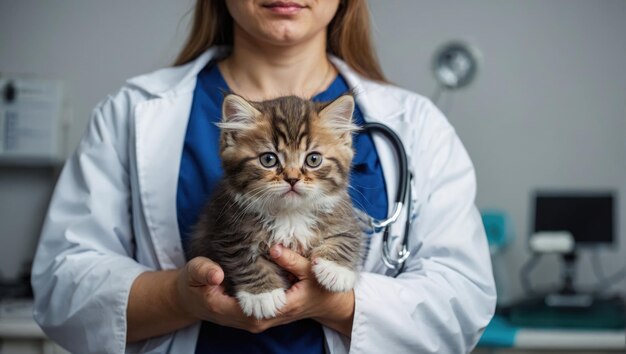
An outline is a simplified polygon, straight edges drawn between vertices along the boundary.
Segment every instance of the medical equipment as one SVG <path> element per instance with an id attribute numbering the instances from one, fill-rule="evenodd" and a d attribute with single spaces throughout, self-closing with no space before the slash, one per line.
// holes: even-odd
<path id="1" fill-rule="evenodd" d="M 559 254 L 563 260 L 562 279 L 562 286 L 558 292 L 549 293 L 545 298 L 546 303 L 551 306 L 582 307 L 590 307 L 594 300 L 593 294 L 588 291 L 580 291 L 575 288 L 576 264 L 579 252 L 585 249 L 596 249 L 603 246 L 609 246 L 614 242 L 616 226 L 616 210 L 614 191 L 538 191 L 534 197 L 534 233 L 529 239 L 529 246 L 533 256 L 524 265 L 520 274 L 523 287 L 529 294 L 537 294 L 530 284 L 529 275 L 543 254 Z"/>
<path id="2" fill-rule="evenodd" d="M 398 135 L 389 128 L 383 124 L 370 122 L 363 125 L 364 131 L 372 133 L 380 133 L 392 146 L 397 154 L 399 179 L 398 187 L 392 212 L 390 216 L 382 220 L 378 220 L 371 217 L 367 220 L 369 227 L 375 232 L 383 231 L 382 250 L 382 259 L 385 266 L 392 270 L 396 271 L 396 276 L 402 272 L 406 261 L 411 253 L 408 248 L 408 234 L 412 217 L 407 215 L 404 231 L 402 237 L 402 248 L 394 257 L 389 241 L 390 226 L 397 221 L 405 204 L 407 205 L 407 213 L 410 213 L 411 207 L 411 181 L 412 177 L 408 169 L 408 165 L 406 152 Z"/>
<path id="3" fill-rule="evenodd" d="M 520 279 L 524 288 L 528 294 L 528 298 L 510 308 L 511 323 L 521 326 L 531 326 L 573 328 L 625 328 L 626 319 L 623 315 L 626 306 L 620 296 L 611 295 L 608 291 L 610 285 L 619 284 L 619 277 L 615 278 L 612 283 L 606 283 L 599 279 L 597 284 L 590 289 L 582 289 L 576 286 L 576 264 L 579 253 L 583 251 L 596 251 L 615 242 L 617 198 L 615 191 L 539 191 L 534 194 L 534 233 L 529 240 L 529 245 L 533 255 L 523 266 L 520 272 Z M 561 256 L 562 260 L 561 284 L 559 288 L 538 291 L 531 286 L 530 274 L 545 254 L 556 254 Z"/>

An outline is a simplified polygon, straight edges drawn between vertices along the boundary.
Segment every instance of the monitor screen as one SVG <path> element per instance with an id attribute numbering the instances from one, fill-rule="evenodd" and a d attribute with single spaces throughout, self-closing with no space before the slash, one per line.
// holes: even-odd
<path id="1" fill-rule="evenodd" d="M 535 199 L 534 232 L 545 231 L 569 231 L 572 235 L 577 246 L 612 243 L 614 236 L 614 199 L 612 193 L 574 194 L 537 193 Z"/>

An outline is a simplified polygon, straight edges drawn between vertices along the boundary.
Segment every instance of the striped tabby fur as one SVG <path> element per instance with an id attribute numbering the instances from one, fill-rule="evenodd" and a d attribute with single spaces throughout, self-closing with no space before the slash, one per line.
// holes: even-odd
<path id="1" fill-rule="evenodd" d="M 344 95 L 329 103 L 316 103 L 293 96 L 284 97 L 262 102 L 249 102 L 237 95 L 231 94 L 224 98 L 221 131 L 220 151 L 225 175 L 213 197 L 202 214 L 193 235 L 190 251 L 190 257 L 202 256 L 210 258 L 223 268 L 225 275 L 224 285 L 228 294 L 237 297 L 245 313 L 260 318 L 274 317 L 285 303 L 284 291 L 291 286 L 288 275 L 269 258 L 269 247 L 280 244 L 315 260 L 313 270 L 319 283 L 329 291 L 349 291 L 355 284 L 362 245 L 360 228 L 356 224 L 350 197 L 347 192 L 349 171 L 353 154 L 351 133 L 359 128 L 351 123 L 355 103 L 351 94 Z"/>

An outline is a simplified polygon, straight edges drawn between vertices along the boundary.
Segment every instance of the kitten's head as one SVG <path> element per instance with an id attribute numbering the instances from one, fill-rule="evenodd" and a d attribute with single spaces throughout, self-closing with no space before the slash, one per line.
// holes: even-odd
<path id="1" fill-rule="evenodd" d="M 229 94 L 224 99 L 222 117 L 220 150 L 227 184 L 243 200 L 269 211 L 302 206 L 323 208 L 332 206 L 340 199 L 347 187 L 351 162 L 354 153 L 352 147 L 352 132 L 359 129 L 352 122 L 354 99 L 352 95 L 346 94 L 329 103 L 317 103 L 292 96 L 284 97 L 262 102 L 250 102 L 237 95 Z"/>

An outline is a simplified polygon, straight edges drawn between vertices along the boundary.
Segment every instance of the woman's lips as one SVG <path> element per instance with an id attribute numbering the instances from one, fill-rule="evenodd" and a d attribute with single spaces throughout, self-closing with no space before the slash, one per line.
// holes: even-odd
<path id="1" fill-rule="evenodd" d="M 267 9 L 271 12 L 275 14 L 282 15 L 294 15 L 300 12 L 306 6 L 293 2 L 286 2 L 279 1 L 275 2 L 271 2 L 262 6 Z"/>

